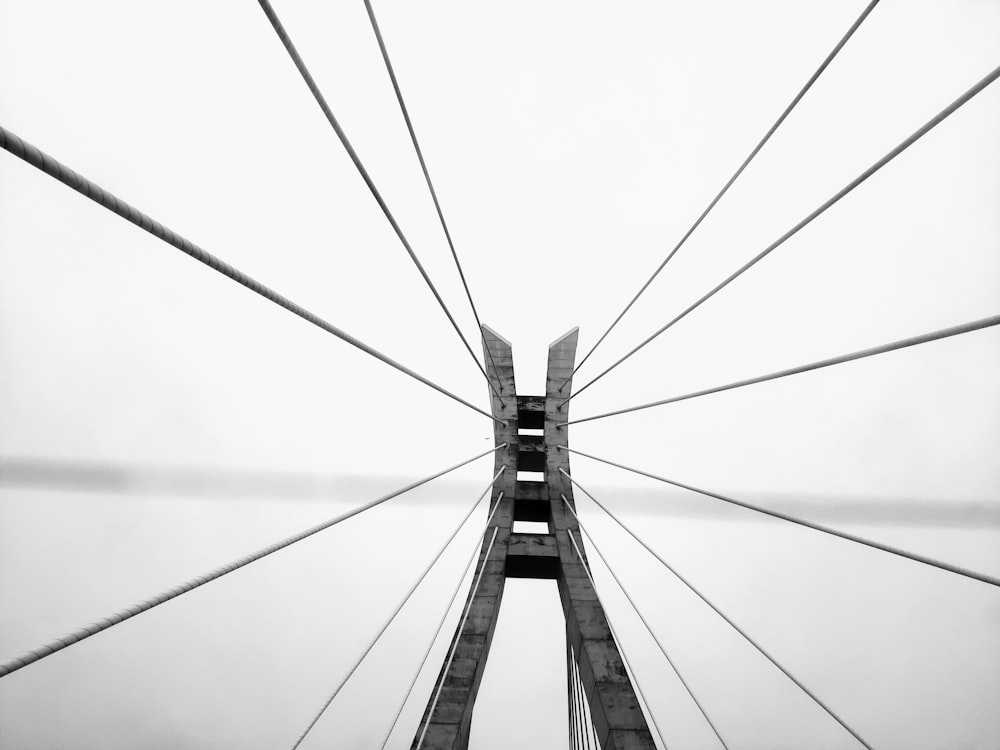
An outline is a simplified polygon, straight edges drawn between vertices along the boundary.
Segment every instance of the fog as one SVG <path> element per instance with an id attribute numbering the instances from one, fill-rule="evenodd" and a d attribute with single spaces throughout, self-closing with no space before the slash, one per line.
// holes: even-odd
<path id="1" fill-rule="evenodd" d="M 490 421 L 255 297 L 3 151 L 0 167 L 0 656 L 3 660 L 491 447 Z M 672 247 L 866 3 L 470 3 L 388 1 L 374 5 L 483 321 L 512 342 L 519 393 L 542 393 L 548 343 L 578 324 L 583 354 Z M 434 381 L 485 407 L 487 387 L 378 210 L 255 3 L 0 2 L 0 123 L 170 227 Z M 168 748 L 289 747 L 490 480 L 485 458 L 0 680 L 0 748 Z M 1000 334 L 992 329 L 813 373 L 569 428 L 570 447 L 993 575 L 1000 574 Z M 766 517 L 572 455 L 573 475 L 877 748 L 986 749 L 1000 745 L 1000 593 L 993 587 Z M 994 314 L 1000 309 L 1000 87 L 993 85 L 758 266 L 570 404 L 572 417 L 582 417 L 792 366 Z M 723 201 L 579 374 L 581 386 L 786 230 L 1000 63 L 1000 4 L 985 0 L 884 0 Z M 579 492 L 581 518 L 732 748 L 856 748 L 845 732 Z M 475 329 L 361 3 L 274 2 L 278 13 L 466 335 Z M 557 592 L 551 582 L 509 581 L 472 728 L 473 749 L 567 747 L 565 647 Z M 487 517 L 484 502 L 302 746 L 379 747 Z M 718 743 L 597 556 L 591 555 L 599 593 L 670 748 L 716 748 Z M 388 745 L 408 748 L 459 616 L 469 576 Z"/>

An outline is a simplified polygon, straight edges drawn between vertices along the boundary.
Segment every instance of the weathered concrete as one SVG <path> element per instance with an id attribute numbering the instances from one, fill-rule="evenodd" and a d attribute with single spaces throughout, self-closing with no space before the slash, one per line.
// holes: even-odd
<path id="1" fill-rule="evenodd" d="M 510 538 L 505 574 L 509 578 L 557 579 L 560 567 L 559 555 L 554 537 L 550 534 L 535 534 L 513 533 Z"/>
<path id="2" fill-rule="evenodd" d="M 506 577 L 507 558 L 513 520 L 517 482 L 516 477 L 518 449 L 518 403 L 516 395 L 511 344 L 484 325 L 483 340 L 487 371 L 501 392 L 499 397 L 489 388 L 493 415 L 506 423 L 494 422 L 495 444 L 508 443 L 508 447 L 496 453 L 494 473 L 504 466 L 508 467 L 494 485 L 490 509 L 502 492 L 504 496 L 484 537 L 476 570 L 484 570 L 475 596 L 470 590 L 469 614 L 464 627 L 453 636 L 452 645 L 457 641 L 456 653 L 448 672 L 442 667 L 436 684 L 445 683 L 431 716 L 432 695 L 417 730 L 412 746 L 430 750 L 454 750 L 467 748 L 474 706 L 492 640 Z M 484 559 L 494 527 L 499 530 L 488 560 Z M 426 732 L 422 744 L 418 743 L 426 725 Z"/>
<path id="3" fill-rule="evenodd" d="M 560 570 L 557 581 L 566 621 L 567 641 L 575 653 L 584 691 L 598 739 L 603 750 L 655 750 L 655 746 L 619 652 L 611 635 L 605 614 L 570 537 L 570 533 L 586 559 L 584 543 L 575 518 L 566 508 L 562 497 L 575 509 L 572 484 L 559 469 L 571 474 L 568 451 L 558 449 L 568 445 L 568 430 L 556 426 L 568 418 L 568 405 L 557 406 L 571 391 L 571 381 L 559 392 L 559 387 L 572 374 L 579 330 L 574 329 L 550 345 L 546 387 L 544 432 L 546 456 L 546 475 L 551 515 L 550 532 L 554 535 L 560 561 Z"/>
<path id="4" fill-rule="evenodd" d="M 491 644 L 506 577 L 556 578 L 566 621 L 567 643 L 575 654 L 584 692 L 602 750 L 656 750 L 612 635 L 602 607 L 569 536 L 571 532 L 582 552 L 584 544 L 574 516 L 565 509 L 562 497 L 574 504 L 572 485 L 559 470 L 570 471 L 568 453 L 557 448 L 567 445 L 567 429 L 555 426 L 567 418 L 567 408 L 556 405 L 570 391 L 558 392 L 558 387 L 572 372 L 578 335 L 577 328 L 550 345 L 546 396 L 516 396 L 510 343 L 484 325 L 483 338 L 497 366 L 488 370 L 502 388 L 501 398 L 490 392 L 493 414 L 507 423 L 495 425 L 496 444 L 508 443 L 508 448 L 498 452 L 494 472 L 504 465 L 508 467 L 493 489 L 493 502 L 503 492 L 504 496 L 484 540 L 477 569 L 484 572 L 474 597 L 470 591 L 469 616 L 464 626 L 452 639 L 457 651 L 449 669 L 438 674 L 444 685 L 432 716 L 429 702 L 411 747 L 429 750 L 465 750 L 468 746 L 473 709 Z M 549 522 L 549 534 L 514 534 L 511 530 L 514 519 Z M 516 481 L 516 470 L 544 472 L 544 482 Z M 518 436 L 518 428 L 544 430 L 544 436 Z M 499 530 L 488 560 L 484 557 L 494 526 Z M 426 724 L 426 736 L 419 743 Z"/>

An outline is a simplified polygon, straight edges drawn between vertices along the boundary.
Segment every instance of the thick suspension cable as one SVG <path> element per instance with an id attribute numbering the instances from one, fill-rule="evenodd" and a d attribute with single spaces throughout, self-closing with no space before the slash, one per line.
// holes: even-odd
<path id="1" fill-rule="evenodd" d="M 130 607 L 23 654 L 0 663 L 0 679 L 22 668 L 163 603 L 212 581 L 361 513 L 494 452 L 506 446 L 506 443 L 496 447 L 372 501 L 341 515 L 323 522 L 213 570 Z"/>
<path id="2" fill-rule="evenodd" d="M 438 291 L 415 253 L 385 201 L 336 118 L 273 8 L 268 0 L 257 0 L 304 81 L 332 127 L 365 183 L 406 251 L 477 366 L 492 389 L 499 395 L 494 384 L 487 374 Z"/>
<path id="3" fill-rule="evenodd" d="M 576 520 L 581 532 L 587 536 L 593 549 L 605 566 L 653 640 L 656 644 L 679 680 L 724 748 L 729 750 L 728 746 L 715 725 L 681 673 L 647 620 L 640 610 L 624 585 L 600 549 L 592 536 L 580 520 L 576 512 L 563 494 L 562 500 Z"/>
<path id="4" fill-rule="evenodd" d="M 504 496 L 504 492 L 500 492 L 488 517 L 482 534 L 478 537 L 467 562 L 463 569 L 463 574 L 458 580 L 440 620 L 420 663 L 417 668 L 390 726 L 380 746 L 380 750 L 384 750 L 394 730 L 419 677 L 442 630 L 449 614 L 460 591 L 462 584 L 476 560 L 476 556 L 482 549 L 483 538 L 491 523 L 494 515 Z"/>
<path id="5" fill-rule="evenodd" d="M 572 453 L 649 478 L 766 515 L 872 548 L 965 577 L 1000 587 L 1000 578 L 977 572 L 958 566 L 943 562 L 819 524 L 704 489 L 699 488 L 638 469 L 562 446 L 556 446 Z"/>
<path id="6" fill-rule="evenodd" d="M 558 423 L 560 427 L 600 419 L 705 396 L 849 362 L 984 329 L 1000 324 L 1000 314 L 977 320 L 873 347 L 735 382 L 639 405 L 579 419 Z"/>
<path id="7" fill-rule="evenodd" d="M 830 64 L 878 3 L 880 0 L 871 0 L 859 16 L 791 101 L 737 169 L 657 268 L 592 347 L 576 366 L 569 377 L 560 385 L 560 391 L 612 331 L 673 257 L 680 249 L 736 181 Z"/>
<path id="8" fill-rule="evenodd" d="M 655 729 L 661 744 L 665 750 L 667 745 L 648 701 L 643 692 L 636 673 L 630 663 L 623 647 L 621 639 L 617 635 L 610 619 L 606 619 L 608 627 L 613 639 L 616 643 L 625 668 L 631 675 L 638 696 L 644 706 Z M 596 595 L 600 606 L 607 612 L 597 591 L 597 586 L 590 570 L 589 565 L 576 541 L 571 529 L 567 529 L 568 536 Z"/>
<path id="9" fill-rule="evenodd" d="M 788 240 L 919 140 L 998 78 L 1000 74 L 1000 67 L 997 67 L 903 141 L 780 237 L 749 261 L 618 360 L 560 403 L 564 404 L 598 381 L 727 286 Z"/>
<path id="10" fill-rule="evenodd" d="M 559 471 L 576 486 L 649 553 L 738 633 L 760 653 L 809 697 L 843 728 L 868 750 L 873 750 L 869 744 L 828 706 L 789 671 L 778 662 L 760 645 L 703 594 L 604 505 L 599 501 L 566 472 L 561 467 Z"/>
<path id="11" fill-rule="evenodd" d="M 149 233 L 264 298 L 346 342 L 375 358 L 494 421 L 502 421 L 392 359 L 311 312 L 186 239 L 94 183 L 0 125 L 0 147 Z"/>
<path id="12" fill-rule="evenodd" d="M 405 606 L 417 589 L 464 526 L 475 510 L 491 490 L 495 482 L 506 469 L 506 466 L 501 466 L 482 493 L 454 529 L 430 561 L 394 610 L 354 663 L 350 669 L 327 699 L 324 704 L 292 746 L 291 750 L 296 750 L 332 703 L 333 701 Z"/>
<path id="13" fill-rule="evenodd" d="M 367 12 L 406 126 L 437 214 L 477 325 L 478 330 L 482 332 L 482 324 L 462 267 L 449 229 L 447 224 L 422 151 L 420 146 L 390 58 L 370 0 L 364 0 Z M 486 347 L 487 354 L 496 373 L 497 367 L 490 348 Z M 497 386 L 502 393 L 503 384 L 498 382 Z"/>
<path id="14" fill-rule="evenodd" d="M 436 684 L 434 696 L 415 750 L 420 750 L 428 730 L 430 718 L 432 717 L 444 685 L 444 677 L 448 672 L 455 655 L 462 631 L 469 615 L 473 601 L 477 593 L 490 554 L 495 543 L 499 527 L 495 527 L 483 559 L 483 564 L 480 568 L 470 594 L 469 601 L 465 609 L 443 670 Z"/>

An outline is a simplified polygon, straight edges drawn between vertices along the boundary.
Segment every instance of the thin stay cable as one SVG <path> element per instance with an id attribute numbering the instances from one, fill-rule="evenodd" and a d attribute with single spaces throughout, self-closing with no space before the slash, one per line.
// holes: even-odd
<path id="1" fill-rule="evenodd" d="M 577 487 L 637 542 L 680 581 L 706 604 L 791 681 L 862 745 L 868 750 L 872 750 L 871 746 L 854 730 L 830 708 L 789 671 L 778 662 L 761 646 L 704 595 L 614 514 L 560 467 L 559 471 Z"/>
<path id="2" fill-rule="evenodd" d="M 593 750 L 594 744 L 598 742 L 595 737 L 596 731 L 594 727 L 586 693 L 579 667 L 579 661 L 574 658 L 573 667 L 574 671 L 578 706 L 577 711 L 579 715 L 580 729 L 582 736 L 581 746 L 582 750 Z"/>
<path id="3" fill-rule="evenodd" d="M 574 727 L 577 733 L 577 744 L 581 750 L 592 750 L 592 736 L 594 732 L 587 705 L 587 701 L 580 674 L 575 649 L 569 644 L 571 679 L 573 688 L 572 695 L 574 703 L 573 708 L 573 713 L 576 723 Z"/>
<path id="4" fill-rule="evenodd" d="M 998 66 L 917 130 L 794 226 L 771 244 L 667 323 L 558 405 L 563 405 L 598 381 L 719 292 L 800 231 L 911 146 L 997 79 L 1000 75 L 1000 66 Z"/>
<path id="5" fill-rule="evenodd" d="M 972 571 L 962 567 L 943 562 L 822 525 L 707 490 L 699 488 L 605 459 L 562 446 L 556 446 L 572 453 L 649 478 L 775 518 L 856 543 L 968 578 L 1000 587 L 1000 578 Z"/>
<path id="6" fill-rule="evenodd" d="M 16 657 L 0 663 L 0 679 L 20 669 L 141 613 L 291 545 L 435 479 L 505 447 L 505 443 L 370 502 L 341 515 L 309 528 L 285 539 L 241 558 L 133 606 Z"/>
<path id="7" fill-rule="evenodd" d="M 560 391 L 616 326 L 697 228 L 740 176 L 830 64 L 878 3 L 880 0 L 871 0 L 859 16 L 788 105 L 718 193 L 703 211 L 662 262 L 592 347 L 576 366 L 570 375 L 559 387 Z"/>
<path id="8" fill-rule="evenodd" d="M 430 708 L 427 713 L 427 722 L 425 722 L 415 749 L 420 750 L 428 730 L 430 719 L 432 718 L 444 684 L 443 676 L 447 674 L 455 655 L 460 638 L 461 633 L 464 628 L 483 575 L 496 539 L 499 527 L 495 527 L 483 558 L 483 564 L 480 568 L 458 628 L 456 637 L 453 642 L 439 679 L 436 684 L 434 695 Z"/>
<path id="9" fill-rule="evenodd" d="M 579 743 L 576 730 L 576 687 L 573 672 L 573 657 L 572 648 L 567 639 L 566 648 L 567 690 L 567 700 L 568 735 L 572 750 L 579 750 Z"/>
<path id="10" fill-rule="evenodd" d="M 621 656 L 625 669 L 630 673 L 637 693 L 655 729 L 661 744 L 665 750 L 667 746 L 655 717 L 639 683 L 636 672 L 632 667 L 623 648 L 621 639 L 617 635 L 614 628 L 609 619 L 606 618 L 609 630 Z M 607 612 L 597 591 L 597 587 L 591 572 L 589 565 L 576 541 L 571 529 L 567 529 L 567 533 L 576 553 L 589 580 L 601 607 Z"/>
<path id="11" fill-rule="evenodd" d="M 463 569 L 463 574 L 459 579 L 427 648 L 396 713 L 390 726 L 381 743 L 380 750 L 384 750 L 412 692 L 421 673 L 440 634 L 460 590 L 462 584 L 476 560 L 477 555 L 481 550 L 486 532 L 489 528 L 495 513 L 504 496 L 504 492 L 500 492 L 486 522 L 483 533 L 477 539 L 467 563 Z"/>
<path id="12" fill-rule="evenodd" d="M 143 213 L 0 125 L 0 147 L 99 204 L 138 227 L 262 297 L 396 369 L 473 410 L 497 422 L 502 421 L 385 355 L 215 256 Z"/>
<path id="13" fill-rule="evenodd" d="M 408 241 L 357 153 L 333 113 L 270 3 L 269 0 L 258 0 L 261 7 L 313 96 L 320 107 L 386 218 L 414 264 L 489 385 L 499 397 L 500 393 L 478 360 L 474 352 Z"/>
<path id="14" fill-rule="evenodd" d="M 564 495 L 561 495 L 563 502 L 576 520 L 581 532 L 587 536 L 593 549 L 601 560 L 653 640 L 656 644 L 681 683 L 725 750 L 730 749 L 716 727 L 669 655 L 663 645 L 606 558 L 599 548 L 589 531 L 584 527 L 577 514 Z"/>
<path id="15" fill-rule="evenodd" d="M 448 227 L 421 148 L 400 88 L 378 23 L 370 0 L 364 0 L 367 12 L 390 79 L 432 200 L 476 322 L 478 330 L 482 332 L 482 324 Z M 486 351 L 495 372 L 497 372 L 497 367 L 490 348 L 486 346 Z M 498 382 L 499 391 L 503 391 L 503 384 Z"/>
<path id="16" fill-rule="evenodd" d="M 959 335 L 977 331 L 1000 324 L 1000 314 L 992 316 L 877 346 L 783 370 L 735 382 L 623 409 L 570 421 L 558 423 L 559 427 L 600 419 L 705 396 L 841 364 L 936 341 Z"/>
<path id="17" fill-rule="evenodd" d="M 292 746 L 292 750 L 296 750 L 319 720 L 348 681 L 353 675 L 392 623 L 454 539 L 464 526 L 475 510 L 490 491 L 498 478 L 506 470 L 506 466 L 501 466 L 485 489 L 438 550 L 378 632 L 370 642 L 309 724 Z"/>

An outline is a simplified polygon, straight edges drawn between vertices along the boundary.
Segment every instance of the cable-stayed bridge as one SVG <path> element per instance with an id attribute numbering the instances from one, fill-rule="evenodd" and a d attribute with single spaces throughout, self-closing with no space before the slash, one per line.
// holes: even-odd
<path id="1" fill-rule="evenodd" d="M 566 619 L 567 651 L 568 738 L 573 748 L 618 748 L 667 747 L 663 710 L 648 701 L 613 622 L 606 615 L 588 555 L 600 560 L 663 656 L 663 669 L 672 671 L 720 746 L 741 747 L 738 729 L 721 725 L 676 662 L 600 545 L 577 515 L 577 504 L 592 504 L 630 538 L 634 555 L 666 571 L 739 636 L 747 646 L 807 697 L 848 740 L 864 747 L 879 747 L 878 729 L 860 725 L 729 613 L 726 604 L 711 597 L 608 501 L 573 479 L 569 460 L 597 462 L 731 506 L 906 561 L 930 574 L 997 588 L 1000 580 L 994 575 L 712 488 L 690 485 L 683 477 L 663 476 L 658 467 L 636 467 L 623 456 L 599 456 L 574 448 L 570 426 L 690 401 L 879 357 L 957 337 L 972 336 L 1000 324 L 1000 313 L 909 335 L 730 382 L 717 383 L 596 414 L 569 415 L 572 401 L 748 273 L 791 238 L 885 168 L 1000 78 L 1000 66 L 971 84 L 815 208 L 619 358 L 576 386 L 577 374 L 664 270 L 838 57 L 880 3 L 873 0 L 862 11 L 711 200 L 581 358 L 576 356 L 578 331 L 570 331 L 550 346 L 546 394 L 521 394 L 515 386 L 512 345 L 482 321 L 371 3 L 364 4 L 421 170 L 479 333 L 467 337 L 346 133 L 271 3 L 259 0 L 267 21 L 458 340 L 485 382 L 489 405 L 456 393 L 255 278 L 70 167 L 23 136 L 0 126 L 0 144 L 8 153 L 240 286 L 435 392 L 429 395 L 475 411 L 494 427 L 494 447 L 222 565 L 47 642 L 6 658 L 0 665 L 0 678 L 15 680 L 18 673 L 92 637 L 109 638 L 117 625 L 328 530 L 477 460 L 495 457 L 487 483 L 455 528 L 441 531 L 442 545 L 414 574 L 410 587 L 344 674 L 331 679 L 331 693 L 317 698 L 317 709 L 289 739 L 292 746 L 306 745 L 320 721 L 462 530 L 477 522 L 483 528 L 424 655 L 381 745 L 398 744 L 404 734 L 413 748 L 466 747 L 477 693 L 486 665 L 505 580 L 509 578 L 556 579 Z M 467 599 L 430 695 L 412 694 L 431 652 L 463 590 Z M 114 481 L 115 472 L 72 466 L 59 474 L 64 482 Z M 417 727 L 400 727 L 397 722 L 409 700 L 426 704 Z M 545 523 L 548 531 L 528 534 L 514 529 L 518 522 Z M 32 474 L 20 463 L 21 479 Z"/>

